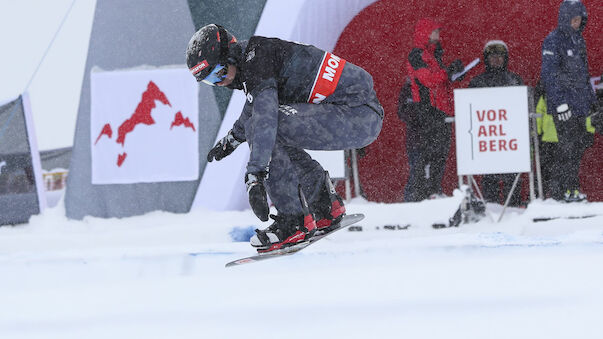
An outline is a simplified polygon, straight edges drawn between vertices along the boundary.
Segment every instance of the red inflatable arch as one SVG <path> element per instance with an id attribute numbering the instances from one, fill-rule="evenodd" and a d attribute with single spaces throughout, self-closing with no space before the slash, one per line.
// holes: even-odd
<path id="1" fill-rule="evenodd" d="M 373 75 L 378 96 L 386 111 L 384 126 L 379 138 L 367 148 L 366 155 L 359 159 L 359 174 L 362 186 L 369 200 L 383 202 L 399 202 L 403 200 L 403 189 L 408 176 L 408 163 L 404 145 L 405 127 L 397 118 L 397 97 L 406 73 L 404 64 L 411 47 L 414 22 L 423 17 L 429 17 L 443 23 L 442 38 L 445 51 L 444 60 L 447 64 L 458 57 L 466 64 L 477 57 L 481 57 L 484 43 L 492 39 L 502 39 L 508 44 L 510 51 L 509 69 L 520 74 L 528 85 L 534 86 L 539 78 L 541 45 L 546 35 L 557 25 L 557 16 L 560 0 L 460 0 L 447 2 L 431 0 L 382 0 L 367 7 L 350 22 L 340 37 L 335 48 L 335 53 L 364 68 Z M 603 71 L 603 7 L 598 0 L 583 0 L 589 12 L 589 21 L 584 34 L 587 42 L 591 75 L 601 75 Z M 601 170 L 603 163 L 603 137 L 597 136 L 593 147 L 586 152 L 581 168 L 581 180 L 583 188 L 591 200 L 603 201 L 603 174 Z M 453 143 L 443 185 L 445 193 L 450 194 L 457 185 L 455 152 Z M 459 88 L 466 87 L 469 79 L 483 71 L 483 63 L 469 73 L 465 80 L 455 87 Z"/>

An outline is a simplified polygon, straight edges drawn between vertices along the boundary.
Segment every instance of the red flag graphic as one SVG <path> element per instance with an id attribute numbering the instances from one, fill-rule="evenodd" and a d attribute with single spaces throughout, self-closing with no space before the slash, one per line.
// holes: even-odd
<path id="1" fill-rule="evenodd" d="M 125 153 L 121 154 L 118 155 L 117 164 L 118 167 L 121 167 L 127 156 L 127 153 L 123 152 Z"/>
<path id="2" fill-rule="evenodd" d="M 157 100 L 166 105 L 172 106 L 171 105 L 166 96 L 156 85 L 153 81 L 150 81 L 145 92 L 142 94 L 142 98 L 135 111 L 132 116 L 120 125 L 118 129 L 118 137 L 116 142 L 124 146 L 126 135 L 134 130 L 134 129 L 138 124 L 153 125 L 155 122 L 151 115 L 151 111 L 156 107 L 155 101 Z"/>
<path id="3" fill-rule="evenodd" d="M 112 137 L 112 130 L 110 124 L 109 125 L 108 123 L 104 125 L 101 132 L 95 142 L 95 146 L 103 135 L 107 135 L 110 140 Z"/>
<path id="4" fill-rule="evenodd" d="M 189 128 L 190 128 L 194 131 L 196 131 L 194 124 L 190 122 L 189 118 L 184 118 L 181 112 L 182 111 L 178 111 L 175 116 L 174 121 L 171 123 L 170 130 L 175 126 L 179 126 L 184 125 L 184 127 Z"/>

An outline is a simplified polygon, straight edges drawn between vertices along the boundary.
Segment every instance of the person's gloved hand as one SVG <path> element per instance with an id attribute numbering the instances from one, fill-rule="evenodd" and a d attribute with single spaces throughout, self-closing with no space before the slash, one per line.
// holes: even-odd
<path id="1" fill-rule="evenodd" d="M 462 61 L 459 59 L 457 59 L 454 61 L 448 66 L 447 71 L 448 77 L 451 78 L 452 76 L 453 75 L 462 72 L 464 68 Z"/>
<path id="2" fill-rule="evenodd" d="M 450 63 L 450 64 L 446 70 L 446 74 L 448 74 L 448 79 L 452 80 L 452 76 L 463 71 L 465 68 L 461 59 L 457 59 Z M 461 80 L 464 76 L 464 74 L 463 77 L 454 80 Z"/>
<path id="3" fill-rule="evenodd" d="M 250 205 L 253 211 L 258 218 L 262 221 L 268 221 L 269 209 L 264 182 L 268 175 L 268 173 L 264 171 L 260 171 L 262 172 L 246 173 L 245 177 L 245 181 Z"/>
<path id="4" fill-rule="evenodd" d="M 556 111 L 559 121 L 563 121 L 564 122 L 570 119 L 572 115 L 572 111 L 570 109 L 568 104 L 562 104 L 558 106 L 557 105 Z"/>
<path id="5" fill-rule="evenodd" d="M 366 152 L 367 147 L 363 147 L 363 148 L 356 149 L 357 154 L 358 158 L 362 158 L 366 156 L 367 152 L 367 150 Z"/>
<path id="6" fill-rule="evenodd" d="M 214 160 L 218 161 L 231 154 L 243 141 L 239 140 L 234 137 L 232 130 L 230 130 L 227 135 L 220 140 L 208 153 L 207 157 L 207 161 L 210 162 Z"/>

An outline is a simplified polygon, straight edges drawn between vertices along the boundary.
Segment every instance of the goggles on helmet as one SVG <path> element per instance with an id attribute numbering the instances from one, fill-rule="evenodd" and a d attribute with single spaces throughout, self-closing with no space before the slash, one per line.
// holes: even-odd
<path id="1" fill-rule="evenodd" d="M 198 79 L 198 81 L 201 81 L 209 85 L 215 86 L 215 84 L 221 82 L 226 78 L 227 72 L 228 69 L 226 65 L 219 64 L 214 67 L 214 69 L 203 79 Z"/>
<path id="2" fill-rule="evenodd" d="M 503 55 L 507 53 L 507 50 L 505 46 L 501 44 L 493 44 L 486 47 L 485 52 L 488 54 L 496 54 Z"/>

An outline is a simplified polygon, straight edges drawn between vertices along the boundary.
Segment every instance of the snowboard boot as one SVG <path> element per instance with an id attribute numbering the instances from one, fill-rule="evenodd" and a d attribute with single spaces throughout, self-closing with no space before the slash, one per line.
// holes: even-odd
<path id="1" fill-rule="evenodd" d="M 572 192 L 568 189 L 564 195 L 564 201 L 568 203 L 576 202 L 580 202 L 586 200 L 587 198 L 586 194 L 579 192 L 579 190 L 575 190 Z"/>
<path id="2" fill-rule="evenodd" d="M 482 218 L 486 216 L 486 206 L 484 202 L 478 199 L 475 195 L 476 194 L 471 193 L 469 201 L 469 209 L 470 213 L 469 218 L 471 222 L 477 222 L 481 220 Z"/>
<path id="3" fill-rule="evenodd" d="M 306 218 L 303 214 L 295 215 L 279 214 L 281 215 L 269 215 L 275 221 L 267 228 L 263 230 L 255 230 L 256 233 L 250 240 L 251 245 L 257 248 L 257 251 L 262 254 L 292 246 L 308 240 L 313 236 L 316 231 L 315 221 L 311 218 Z"/>
<path id="4" fill-rule="evenodd" d="M 327 171 L 325 171 L 325 181 L 320 191 L 318 199 L 310 205 L 310 209 L 314 213 L 314 217 L 316 221 L 317 229 L 320 233 L 327 233 L 332 230 L 332 226 L 336 226 L 341 221 L 345 215 L 346 210 L 342 198 L 337 194 Z"/>

